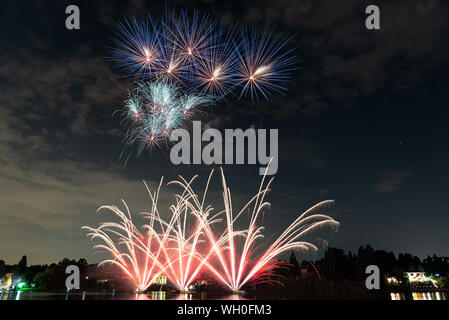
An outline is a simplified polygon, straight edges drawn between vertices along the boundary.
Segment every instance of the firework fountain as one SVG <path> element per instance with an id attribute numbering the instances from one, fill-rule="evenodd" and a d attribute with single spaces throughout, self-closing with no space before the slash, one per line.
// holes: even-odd
<path id="1" fill-rule="evenodd" d="M 163 179 L 155 192 L 151 192 L 145 182 L 152 205 L 149 212 L 141 213 L 147 222 L 140 230 L 134 225 L 132 217 L 126 202 L 122 200 L 125 212 L 114 206 L 103 206 L 98 210 L 109 209 L 121 222 L 104 222 L 98 228 L 84 227 L 92 239 L 102 241 L 93 247 L 107 252 L 113 257 L 100 263 L 117 265 L 123 273 L 133 284 L 138 291 L 144 291 L 152 285 L 160 275 L 167 275 L 170 282 L 181 292 L 187 292 L 190 285 L 204 273 L 211 275 L 231 292 L 239 292 L 246 284 L 275 281 L 269 277 L 279 264 L 275 257 L 288 250 L 317 250 L 317 246 L 299 239 L 320 228 L 325 227 L 335 228 L 340 224 L 330 217 L 318 212 L 333 203 L 330 201 L 321 202 L 300 215 L 274 242 L 262 250 L 257 250 L 263 235 L 264 227 L 259 225 L 260 216 L 270 204 L 264 200 L 273 179 L 266 183 L 264 177 L 257 193 L 238 213 L 234 215 L 231 193 L 222 170 L 221 173 L 224 210 L 216 213 L 211 205 L 206 205 L 206 197 L 213 172 L 212 170 L 202 196 L 198 195 L 193 189 L 192 185 L 197 176 L 188 181 L 182 177 L 168 184 L 180 186 L 182 192 L 175 195 L 175 203 L 170 206 L 170 214 L 168 218 L 162 217 L 158 210 L 158 200 Z M 240 221 L 247 210 L 251 210 L 248 227 L 239 229 Z"/>

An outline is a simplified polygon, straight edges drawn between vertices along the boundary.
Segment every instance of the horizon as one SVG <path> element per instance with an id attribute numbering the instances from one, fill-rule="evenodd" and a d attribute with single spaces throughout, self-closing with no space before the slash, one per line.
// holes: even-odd
<path id="1" fill-rule="evenodd" d="M 287 59 L 278 64 L 258 67 L 242 87 L 241 68 L 230 76 L 238 89 L 252 91 L 239 100 L 240 90 L 206 106 L 192 119 L 178 114 L 176 125 L 188 129 L 193 120 L 202 120 L 203 128 L 273 130 L 278 132 L 277 173 L 266 199 L 272 204 L 259 218 L 257 225 L 266 227 L 265 238 L 256 244 L 266 244 L 286 229 L 300 214 L 316 204 L 329 199 L 335 200 L 333 206 L 319 212 L 339 223 L 338 232 L 332 227 L 314 229 L 305 239 L 318 247 L 318 256 L 329 246 L 353 252 L 363 243 L 396 254 L 409 253 L 422 259 L 429 255 L 449 257 L 449 220 L 446 199 L 449 188 L 448 78 L 449 66 L 448 16 L 449 2 L 378 1 L 382 11 L 381 30 L 370 30 L 365 27 L 365 6 L 358 1 L 349 1 L 336 5 L 335 1 L 274 3 L 267 0 L 235 1 L 202 0 L 157 2 L 151 1 L 79 1 L 81 24 L 79 30 L 68 30 L 66 26 L 68 0 L 53 2 L 6 0 L 0 4 L 0 32 L 4 40 L 0 73 L 0 165 L 0 204 L 0 259 L 14 263 L 24 255 L 32 262 L 58 261 L 68 256 L 87 257 L 87 261 L 98 261 L 83 226 L 96 227 L 113 217 L 108 213 L 95 213 L 101 205 L 115 205 L 123 209 L 120 199 L 125 200 L 134 216 L 147 211 L 151 204 L 143 180 L 155 191 L 161 178 L 165 178 L 158 205 L 163 218 L 167 219 L 180 187 L 165 184 L 181 175 L 187 179 L 199 174 L 194 191 L 202 194 L 210 171 L 215 169 L 206 203 L 212 205 L 217 213 L 224 208 L 219 170 L 223 166 L 236 213 L 259 190 L 259 164 L 247 164 L 208 165 L 172 164 L 169 146 L 149 148 L 155 136 L 134 135 L 140 124 L 129 126 L 130 118 L 139 114 L 122 116 L 136 84 L 114 67 L 118 60 L 109 59 L 117 26 L 126 17 L 144 17 L 149 13 L 159 22 L 168 6 L 179 10 L 197 10 L 224 27 L 235 25 L 263 29 L 268 21 L 274 34 L 281 34 Z M 266 100 L 261 92 L 257 99 L 252 98 L 254 76 L 286 80 L 289 69 L 290 79 L 281 84 L 287 91 L 269 87 L 271 95 Z M 242 64 L 242 52 L 248 54 L 248 42 L 220 51 L 231 51 L 235 64 Z M 238 230 L 246 229 L 247 220 L 235 222 Z M 139 148 L 146 149 L 138 158 Z M 192 157 L 199 151 L 192 148 Z"/>

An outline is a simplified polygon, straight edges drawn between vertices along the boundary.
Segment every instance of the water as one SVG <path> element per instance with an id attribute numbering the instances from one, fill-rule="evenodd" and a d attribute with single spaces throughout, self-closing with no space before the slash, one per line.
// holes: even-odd
<path id="1" fill-rule="evenodd" d="M 412 292 L 408 294 L 400 293 L 392 293 L 390 294 L 391 300 L 444 300 L 449 300 L 449 296 L 447 292 Z"/>
<path id="2" fill-rule="evenodd" d="M 19 291 L 0 291 L 0 300 L 248 300 L 244 296 L 238 295 L 217 295 L 209 294 L 205 292 L 192 294 L 172 294 L 165 292 L 153 292 L 146 294 L 118 293 L 110 292 L 89 292 L 71 293 Z M 449 300 L 449 292 L 413 292 L 411 293 L 390 293 L 390 300 Z"/>
<path id="3" fill-rule="evenodd" d="M 243 296 L 237 295 L 222 295 L 222 296 L 207 294 L 207 292 L 191 294 L 172 294 L 165 292 L 153 292 L 146 294 L 102 292 L 91 292 L 69 293 L 57 292 L 7 291 L 0 291 L 0 300 L 246 300 Z"/>

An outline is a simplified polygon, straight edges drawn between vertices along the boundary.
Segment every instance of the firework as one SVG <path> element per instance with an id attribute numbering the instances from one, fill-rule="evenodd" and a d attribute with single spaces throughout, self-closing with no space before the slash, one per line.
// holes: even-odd
<path id="1" fill-rule="evenodd" d="M 115 37 L 113 39 L 113 45 L 111 49 L 110 54 L 107 59 L 114 63 L 115 67 L 122 73 L 128 76 L 132 76 L 138 79 L 150 79 L 156 76 L 155 71 L 161 64 L 164 49 L 161 40 L 162 35 L 151 15 L 144 19 L 130 18 L 118 24 Z"/>
<path id="2" fill-rule="evenodd" d="M 187 292 L 189 287 L 201 272 L 204 266 L 213 270 L 213 266 L 209 265 L 208 259 L 216 250 L 220 250 L 219 245 L 207 249 L 202 245 L 204 241 L 203 234 L 205 227 L 209 228 L 215 223 L 221 221 L 216 217 L 208 217 L 211 207 L 205 211 L 191 210 L 190 193 L 186 192 L 180 195 L 175 195 L 175 204 L 170 206 L 171 217 L 167 220 L 162 219 L 158 210 L 158 200 L 163 178 L 156 192 L 152 193 L 145 182 L 145 184 L 152 203 L 151 211 L 140 214 L 147 220 L 147 224 L 142 226 L 141 231 L 134 225 L 133 220 L 126 202 L 122 200 L 126 213 L 114 206 L 102 206 L 98 211 L 105 209 L 109 210 L 119 218 L 120 222 L 109 222 L 101 224 L 99 228 L 82 227 L 89 231 L 88 235 L 93 240 L 99 240 L 104 243 L 94 246 L 94 248 L 103 250 L 111 255 L 112 259 L 105 260 L 100 265 L 110 263 L 119 267 L 122 272 L 132 283 L 137 291 L 144 291 L 153 284 L 162 274 L 166 274 L 174 286 L 181 292 Z M 190 188 L 193 179 L 186 185 L 186 189 Z M 189 228 L 193 219 L 194 227 Z"/>
<path id="3" fill-rule="evenodd" d="M 94 248 L 101 250 L 111 255 L 112 258 L 101 262 L 99 266 L 109 263 L 118 267 L 121 271 L 134 285 L 137 291 L 144 291 L 163 273 L 164 267 L 159 260 L 159 255 L 164 248 L 160 245 L 155 251 L 151 251 L 151 241 L 159 235 L 152 233 L 150 228 L 146 233 L 140 231 L 135 227 L 130 213 L 127 204 L 123 201 L 127 214 L 123 213 L 121 210 L 114 206 L 104 206 L 98 210 L 107 209 L 114 213 L 120 219 L 120 223 L 111 222 L 103 223 L 99 228 L 82 227 L 89 231 L 88 236 L 92 239 L 102 240 L 102 244 L 95 245 Z"/>
<path id="4" fill-rule="evenodd" d="M 236 27 L 225 28 L 214 22 L 208 16 L 202 16 L 195 10 L 191 16 L 186 10 L 179 13 L 168 11 L 158 24 L 149 14 L 146 19 L 130 18 L 119 24 L 108 59 L 113 62 L 121 73 L 137 80 L 158 80 L 163 79 L 181 84 L 184 90 L 205 90 L 213 93 L 221 98 L 241 87 L 240 97 L 249 94 L 254 101 L 260 94 L 267 99 L 272 92 L 282 92 L 286 90 L 281 84 L 289 80 L 297 60 L 293 53 L 294 49 L 286 49 L 293 38 L 286 38 L 270 30 L 267 25 L 261 33 L 255 27 L 250 31 L 246 28 L 241 28 L 241 32 L 236 32 Z"/>
<path id="5" fill-rule="evenodd" d="M 196 10 L 191 14 L 186 11 L 176 12 L 167 9 L 166 15 L 157 21 L 149 15 L 142 19 L 132 18 L 126 19 L 118 25 L 108 59 L 113 63 L 117 71 L 123 76 L 133 79 L 137 90 L 125 102 L 125 119 L 132 117 L 139 121 L 125 121 L 130 126 L 125 141 L 128 146 L 133 143 L 137 143 L 138 155 L 150 147 L 160 146 L 168 141 L 166 133 L 180 126 L 194 115 L 193 108 L 184 106 L 210 103 L 210 97 L 214 101 L 227 100 L 231 97 L 241 98 L 248 97 L 254 102 L 261 97 L 268 99 L 272 93 L 286 91 L 284 83 L 290 80 L 291 73 L 295 68 L 296 59 L 292 49 L 287 49 L 291 39 L 274 33 L 267 27 L 261 32 L 233 26 L 226 28 L 215 22 L 206 15 L 200 15 Z M 144 90 L 153 87 L 161 89 L 162 82 L 166 83 L 165 89 L 171 92 L 160 92 L 160 94 L 174 96 L 180 91 L 185 95 L 191 95 L 173 105 L 165 116 L 146 112 L 147 108 L 139 100 L 145 100 L 149 93 Z M 182 112 L 184 117 L 177 116 Z"/>
<path id="6" fill-rule="evenodd" d="M 226 31 L 223 29 L 215 36 L 209 49 L 204 53 L 203 58 L 197 61 L 196 68 L 194 88 L 213 95 L 219 99 L 223 99 L 229 94 L 233 92 L 237 86 L 237 60 L 239 47 L 236 43 L 234 28 Z"/>
<path id="7" fill-rule="evenodd" d="M 285 39 L 279 34 L 274 34 L 267 26 L 262 33 L 255 29 L 250 32 L 245 28 L 242 32 L 242 41 L 241 50 L 239 50 L 238 75 L 237 75 L 239 83 L 243 86 L 240 96 L 248 95 L 254 100 L 258 100 L 260 95 L 267 99 L 272 92 L 277 92 L 282 93 L 286 91 L 282 84 L 290 79 L 291 73 L 295 69 L 296 57 L 292 54 L 294 49 L 284 50 L 291 38 Z"/>
<path id="8" fill-rule="evenodd" d="M 319 203 L 303 213 L 270 245 L 259 254 L 256 249 L 263 236 L 264 227 L 258 225 L 258 221 L 263 212 L 270 204 L 264 201 L 266 195 L 272 182 L 273 178 L 264 186 L 266 174 L 263 178 L 258 192 L 237 214 L 233 213 L 231 193 L 227 185 L 223 170 L 221 170 L 224 210 L 220 213 L 225 215 L 224 222 L 225 228 L 223 232 L 218 235 L 212 231 L 206 223 L 205 228 L 205 234 L 211 246 L 222 249 L 213 251 L 213 256 L 208 259 L 212 261 L 208 263 L 209 269 L 221 282 L 234 292 L 238 292 L 246 283 L 271 282 L 269 278 L 272 274 L 272 270 L 280 265 L 274 258 L 282 253 L 292 249 L 306 251 L 311 250 L 316 251 L 317 247 L 311 243 L 298 240 L 314 230 L 325 227 L 336 227 L 340 224 L 330 217 L 316 212 L 332 205 L 333 201 L 329 200 Z M 253 207 L 247 229 L 237 229 L 237 223 L 247 209 Z M 185 181 L 180 185 L 191 194 L 191 199 L 195 198 L 194 192 L 187 185 Z M 197 204 L 196 210 L 203 211 L 202 205 Z M 243 236 L 243 245 L 239 245 Z"/>
<path id="9" fill-rule="evenodd" d="M 124 141 L 126 145 L 131 146 L 137 143 L 137 154 L 139 155 L 145 150 L 150 149 L 154 146 L 159 146 L 167 142 L 171 131 L 181 126 L 184 120 L 194 116 L 198 112 L 200 112 L 200 107 L 209 106 L 213 101 L 213 97 L 205 94 L 189 94 L 185 93 L 175 84 L 161 80 L 150 82 L 138 82 L 135 89 L 129 93 L 123 113 L 124 119 L 128 123 L 128 127 Z"/>
<path id="10" fill-rule="evenodd" d="M 165 32 L 165 37 L 167 40 L 167 45 L 173 49 L 179 58 L 184 64 L 193 66 L 205 57 L 207 52 L 213 50 L 214 40 L 217 36 L 216 25 L 205 15 L 201 16 L 198 11 L 194 11 L 191 17 L 187 11 L 183 11 L 178 15 L 173 11 L 167 11 L 166 17 L 162 22 Z"/>
<path id="11" fill-rule="evenodd" d="M 272 280 L 267 278 L 279 264 L 275 257 L 288 250 L 317 250 L 316 246 L 308 242 L 298 240 L 307 234 L 324 226 L 337 227 L 339 223 L 328 216 L 314 212 L 333 203 L 326 201 L 318 204 L 301 215 L 270 245 L 262 251 L 258 250 L 264 228 L 258 225 L 258 220 L 269 203 L 264 200 L 272 180 L 264 186 L 265 176 L 262 181 L 258 193 L 234 216 L 231 195 L 222 170 L 221 175 L 222 182 L 224 210 L 215 214 L 212 205 L 206 205 L 206 197 L 213 172 L 212 170 L 202 196 L 198 195 L 191 187 L 197 176 L 188 181 L 183 178 L 169 183 L 181 187 L 181 192 L 175 195 L 175 202 L 170 207 L 170 216 L 166 219 L 162 218 L 158 210 L 158 200 L 163 179 L 156 192 L 151 192 L 145 183 L 152 204 L 150 212 L 142 213 L 147 222 L 140 230 L 135 226 L 126 202 L 123 201 L 126 214 L 114 206 L 105 206 L 98 210 L 107 209 L 116 215 L 121 222 L 108 222 L 101 224 L 99 228 L 83 227 L 89 231 L 89 236 L 94 240 L 100 240 L 102 244 L 95 245 L 95 249 L 101 249 L 113 256 L 100 264 L 110 263 L 116 265 L 133 284 L 138 291 L 145 291 L 161 275 L 167 275 L 170 283 L 183 292 L 187 291 L 191 284 L 204 273 L 210 274 L 233 293 L 243 288 L 246 284 Z M 236 226 L 243 213 L 253 205 L 248 228 L 240 229 Z"/>

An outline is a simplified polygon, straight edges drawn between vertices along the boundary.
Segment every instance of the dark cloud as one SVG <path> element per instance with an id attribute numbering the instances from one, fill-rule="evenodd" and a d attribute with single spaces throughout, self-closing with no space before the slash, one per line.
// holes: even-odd
<path id="1" fill-rule="evenodd" d="M 385 172 L 380 175 L 380 181 L 373 186 L 373 191 L 380 194 L 388 194 L 398 190 L 403 186 L 407 179 L 413 176 L 413 172 L 407 171 L 394 171 L 390 170 Z"/>
<path id="2" fill-rule="evenodd" d="M 430 70 L 448 62 L 448 33 L 449 3 L 441 1 L 401 1 L 378 1 L 381 12 L 381 31 L 369 31 L 365 29 L 365 7 L 371 3 L 364 1 L 303 1 L 279 0 L 263 5 L 256 1 L 245 2 L 245 14 L 242 19 L 248 23 L 262 25 L 268 21 L 280 30 L 288 30 L 291 34 L 295 33 L 297 52 L 301 60 L 301 69 L 294 78 L 298 79 L 292 86 L 287 99 L 275 99 L 271 105 L 275 108 L 274 117 L 288 117 L 301 115 L 316 116 L 336 107 L 336 103 L 347 106 L 353 106 L 361 95 L 372 94 L 388 86 L 403 90 L 420 84 Z"/>

